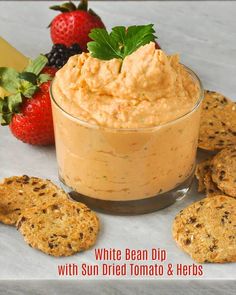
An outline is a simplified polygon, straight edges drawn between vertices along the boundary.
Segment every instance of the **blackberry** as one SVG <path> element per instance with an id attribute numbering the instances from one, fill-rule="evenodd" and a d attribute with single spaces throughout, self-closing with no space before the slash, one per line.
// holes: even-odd
<path id="1" fill-rule="evenodd" d="M 59 69 L 64 66 L 70 57 L 74 55 L 82 53 L 82 51 L 79 45 L 80 44 L 75 43 L 68 47 L 67 47 L 63 44 L 54 44 L 50 52 L 44 55 L 47 57 L 48 61 L 47 66 L 55 67 L 58 69 Z"/>

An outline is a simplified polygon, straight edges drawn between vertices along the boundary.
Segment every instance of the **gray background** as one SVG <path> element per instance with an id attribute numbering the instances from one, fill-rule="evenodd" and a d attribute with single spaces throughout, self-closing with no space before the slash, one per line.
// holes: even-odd
<path id="1" fill-rule="evenodd" d="M 181 56 L 181 61 L 198 73 L 206 89 L 219 91 L 235 100 L 236 80 L 236 2 L 175 2 L 167 1 L 157 2 L 116 2 L 93 2 L 92 7 L 101 16 L 108 28 L 117 25 L 124 25 L 154 23 L 161 47 L 169 53 L 179 52 Z M 178 294 L 198 294 L 201 288 L 205 294 L 221 294 L 223 289 L 223 294 L 232 294 L 235 281 L 236 264 L 216 265 L 204 265 L 204 279 L 189 282 L 188 278 L 179 280 L 155 280 L 138 282 L 130 281 L 111 281 L 107 283 L 96 281 L 92 283 L 87 281 L 79 282 L 77 277 L 73 282 L 67 280 L 60 282 L 47 280 L 57 280 L 56 268 L 58 264 L 74 262 L 94 262 L 93 250 L 67 258 L 57 259 L 30 248 L 24 243 L 20 234 L 12 227 L 0 225 L 0 294 L 61 294 L 74 292 L 76 288 L 82 288 L 84 294 L 94 294 L 153 294 L 153 289 L 158 287 L 162 294 L 167 294 L 174 291 Z M 192 260 L 180 250 L 176 246 L 171 236 L 171 224 L 176 213 L 188 204 L 202 197 L 196 194 L 193 187 L 191 194 L 184 200 L 166 209 L 149 215 L 126 217 L 120 217 L 101 214 L 102 230 L 96 247 L 141 248 L 164 247 L 168 252 L 168 262 L 192 264 Z M 0 35 L 6 39 L 27 56 L 34 57 L 49 50 L 51 46 L 49 32 L 46 27 L 56 13 L 47 9 L 51 2 L 0 2 Z M 49 178 L 57 183 L 57 168 L 54 148 L 46 148 L 34 147 L 21 143 L 11 136 L 7 127 L 0 129 L 0 178 L 13 175 L 26 174 Z"/>

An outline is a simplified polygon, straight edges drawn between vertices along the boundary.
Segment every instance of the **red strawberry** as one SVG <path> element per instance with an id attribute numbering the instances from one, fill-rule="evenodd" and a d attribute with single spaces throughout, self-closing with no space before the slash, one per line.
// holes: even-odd
<path id="1" fill-rule="evenodd" d="M 35 145 L 49 145 L 54 143 L 54 137 L 53 122 L 52 117 L 51 104 L 49 92 L 51 82 L 49 81 L 43 83 L 39 86 L 39 90 L 34 94 L 32 98 L 27 99 L 23 102 L 20 113 L 13 116 L 10 126 L 11 131 L 15 137 L 24 142 Z M 53 77 L 58 69 L 51 67 L 44 67 L 41 73 L 50 75 Z"/>
<path id="2" fill-rule="evenodd" d="M 54 77 L 57 71 L 57 69 L 55 67 L 45 66 L 41 72 L 42 73 L 48 74 L 53 77 Z"/>
<path id="3" fill-rule="evenodd" d="M 51 107 L 50 94 L 49 96 L 50 81 L 56 72 L 56 69 L 51 67 L 45 67 L 48 61 L 46 57 L 42 55 L 29 63 L 23 72 L 17 73 L 17 71 L 11 68 L 0 68 L 0 85 L 3 85 L 5 90 L 11 93 L 0 100 L 0 125 L 9 125 L 11 131 L 14 136 L 23 142 L 35 145 L 48 145 L 54 143 L 54 136 L 52 114 Z"/>
<path id="4" fill-rule="evenodd" d="M 40 89 L 34 94 L 32 98 L 26 99 L 21 106 L 20 113 L 14 115 L 11 122 L 9 126 L 14 136 L 23 142 L 28 143 L 34 145 L 49 145 L 54 143 L 54 135 L 51 105 L 50 97 L 49 93 L 50 81 L 44 83 L 39 87 Z"/>
<path id="5" fill-rule="evenodd" d="M 72 2 L 65 3 L 59 6 L 53 6 L 49 8 L 63 12 L 55 17 L 51 23 L 50 28 L 51 38 L 54 44 L 63 44 L 69 46 L 75 43 L 78 43 L 83 51 L 87 51 L 87 43 L 91 40 L 88 36 L 92 28 L 103 28 L 105 27 L 102 21 L 99 16 L 94 13 L 91 9 L 88 10 L 87 0 L 82 0 L 77 8 Z"/>

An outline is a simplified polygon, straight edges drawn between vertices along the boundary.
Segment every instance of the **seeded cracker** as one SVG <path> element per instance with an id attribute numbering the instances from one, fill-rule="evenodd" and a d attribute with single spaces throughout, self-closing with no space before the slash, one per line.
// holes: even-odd
<path id="1" fill-rule="evenodd" d="M 209 91 L 205 91 L 205 96 L 203 102 L 201 118 L 200 127 L 199 137 L 199 141 L 198 146 L 203 149 L 210 150 L 220 150 L 226 147 L 234 146 L 236 143 L 236 104 L 229 100 L 229 99 L 218 93 Z"/>
<path id="2" fill-rule="evenodd" d="M 34 177 L 25 176 L 16 176 L 4 179 L 0 186 L 0 221 L 6 224 L 14 225 L 17 221 L 21 213 L 27 208 L 45 204 L 51 200 L 58 199 L 68 199 L 67 195 L 49 180 L 45 180 Z"/>
<path id="3" fill-rule="evenodd" d="M 59 203 L 55 202 L 38 208 L 32 208 L 24 211 L 21 217 L 17 223 L 17 227 L 24 237 L 25 241 L 32 247 L 40 250 L 50 255 L 57 256 L 68 256 L 80 251 L 88 249 L 95 244 L 99 228 L 99 220 L 95 213 L 91 211 L 88 207 L 81 203 L 66 200 Z"/>
<path id="4" fill-rule="evenodd" d="M 198 191 L 201 192 L 205 191 L 206 187 L 204 181 L 205 174 L 209 171 L 210 171 L 211 167 L 211 162 L 212 158 L 210 158 L 208 159 L 203 161 L 197 164 L 196 168 L 195 175 L 198 181 Z"/>
<path id="5" fill-rule="evenodd" d="M 204 94 L 204 98 L 202 108 L 205 111 L 217 108 L 217 109 L 221 109 L 225 107 L 227 105 L 232 103 L 232 101 L 221 94 L 213 91 L 205 90 Z"/>
<path id="6" fill-rule="evenodd" d="M 231 196 L 236 198 L 236 147 L 232 148 L 228 148 L 223 150 L 217 154 L 214 158 L 212 162 L 213 163 L 212 170 L 212 178 L 219 188 L 227 194 Z"/>
<path id="7" fill-rule="evenodd" d="M 175 218 L 172 231 L 175 240 L 179 247 L 191 256 L 197 263 L 212 262 L 217 263 L 232 262 L 236 262 L 236 199 L 226 196 L 214 196 L 216 197 L 206 198 L 192 204 L 180 212 Z"/>
<path id="8" fill-rule="evenodd" d="M 206 188 L 206 193 L 207 197 L 212 197 L 218 195 L 224 195 L 224 194 L 217 186 L 213 181 L 212 178 L 212 173 L 213 172 L 209 171 L 205 174 L 204 179 L 204 184 Z"/>

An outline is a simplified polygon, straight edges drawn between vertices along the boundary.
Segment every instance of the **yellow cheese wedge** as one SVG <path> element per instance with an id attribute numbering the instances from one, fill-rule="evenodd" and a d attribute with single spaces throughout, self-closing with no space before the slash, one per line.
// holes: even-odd
<path id="1" fill-rule="evenodd" d="M 13 47 L 6 41 L 2 38 L 0 36 L 0 67 L 10 67 L 14 68 L 18 71 L 19 71 L 23 70 L 26 66 L 28 62 L 28 58 L 26 57 L 21 53 Z"/>
<path id="2" fill-rule="evenodd" d="M 30 60 L 13 47 L 5 40 L 1 37 L 0 38 L 0 67 L 10 67 L 14 68 L 18 71 L 22 71 L 26 66 L 28 64 L 28 60 Z M 0 86 L 0 98 L 7 94 Z"/>

